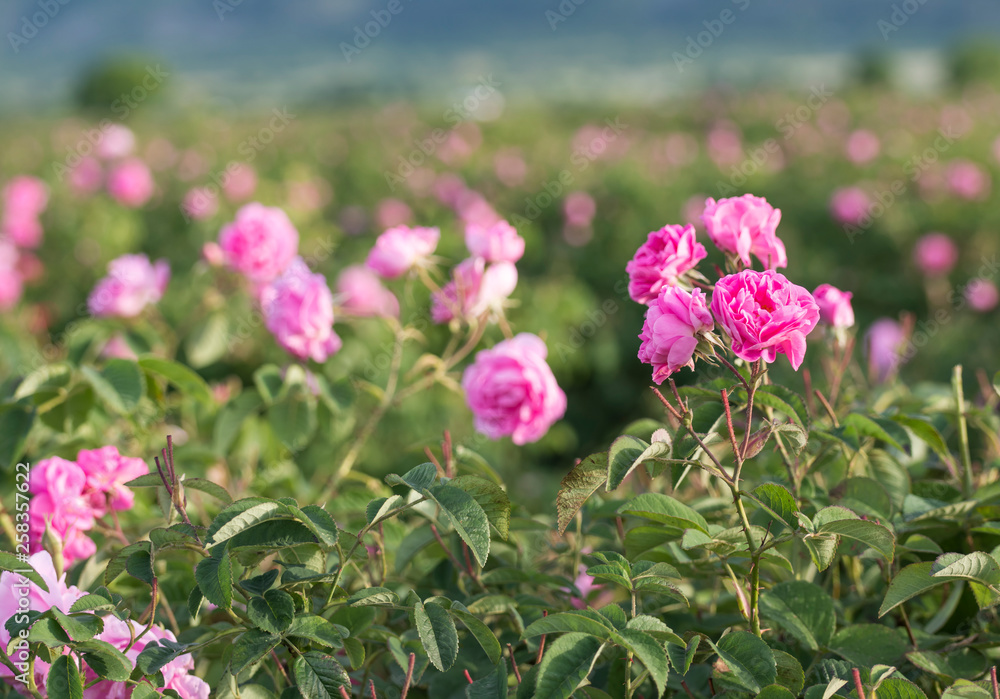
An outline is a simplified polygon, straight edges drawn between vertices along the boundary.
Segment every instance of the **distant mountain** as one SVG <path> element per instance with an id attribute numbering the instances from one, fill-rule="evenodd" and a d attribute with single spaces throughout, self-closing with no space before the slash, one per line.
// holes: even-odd
<path id="1" fill-rule="evenodd" d="M 104 57 L 133 51 L 156 57 L 171 66 L 185 93 L 198 98 L 250 102 L 372 90 L 447 94 L 449 88 L 492 71 L 503 75 L 511 91 L 529 94 L 642 94 L 652 75 L 653 94 L 670 93 L 731 70 L 734 76 L 800 69 L 784 60 L 790 56 L 844 54 L 867 48 L 889 51 L 940 50 L 965 37 L 985 32 L 1000 33 L 1000 4 L 995 0 L 710 0 L 321 0 L 172 0 L 160 3 L 128 3 L 112 0 L 7 0 L 0 8 L 0 22 L 8 41 L 0 52 L 0 108 L 7 110 L 55 103 L 66 97 L 83 69 Z M 698 58 L 679 70 L 677 56 Z"/>

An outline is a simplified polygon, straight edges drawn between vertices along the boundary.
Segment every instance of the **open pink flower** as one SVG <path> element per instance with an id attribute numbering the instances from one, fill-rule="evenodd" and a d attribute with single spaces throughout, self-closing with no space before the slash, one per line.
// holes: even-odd
<path id="1" fill-rule="evenodd" d="M 476 429 L 494 440 L 509 434 L 515 444 L 521 445 L 540 439 L 554 423 L 564 415 L 566 408 L 566 396 L 557 383 L 546 361 L 547 349 L 543 341 L 535 335 L 522 333 L 477 354 L 475 362 L 465 370 L 462 381 L 467 403 L 472 411 Z"/>
<path id="2" fill-rule="evenodd" d="M 94 316 L 135 317 L 148 305 L 157 303 L 162 297 L 170 278 L 170 269 L 166 260 L 158 260 L 155 264 L 151 263 L 146 255 L 123 255 L 108 264 L 109 275 L 99 281 L 88 298 L 88 308 Z"/>
<path id="3" fill-rule="evenodd" d="M 264 289 L 261 296 L 261 303 L 264 313 L 266 326 L 285 350 L 301 359 L 310 358 L 321 363 L 341 349 L 342 341 L 333 329 L 334 315 L 332 294 L 323 275 L 311 272 L 303 260 L 297 257 L 291 263 L 281 277 Z"/>
<path id="4" fill-rule="evenodd" d="M 714 325 L 703 291 L 697 288 L 690 293 L 678 287 L 664 287 L 647 311 L 643 327 L 639 337 L 642 341 L 638 354 L 642 362 L 653 366 L 653 380 L 658 384 L 684 366 L 694 369 L 694 353 L 701 335 L 712 330 Z"/>
<path id="5" fill-rule="evenodd" d="M 436 228 L 398 226 L 387 230 L 379 236 L 366 261 L 367 266 L 385 278 L 395 278 L 401 276 L 414 267 L 423 264 L 436 248 L 440 237 L 440 230 Z"/>
<path id="6" fill-rule="evenodd" d="M 835 328 L 848 328 L 853 326 L 855 321 L 854 313 L 851 304 L 852 293 L 842 291 L 829 284 L 822 284 L 815 289 L 813 296 L 819 308 L 820 314 L 820 321 Z"/>
<path id="7" fill-rule="evenodd" d="M 726 276 L 716 283 L 710 305 L 713 316 L 731 338 L 733 353 L 750 363 L 761 359 L 769 363 L 775 362 L 778 354 L 786 354 L 793 368 L 797 370 L 803 361 L 806 348 L 806 337 L 815 327 L 820 317 L 819 306 L 807 290 L 792 283 L 782 275 L 774 271 L 758 272 L 754 270 L 745 270 L 737 274 Z"/>
<path id="8" fill-rule="evenodd" d="M 959 252 L 957 245 L 950 237 L 942 233 L 930 233 L 919 239 L 914 249 L 914 261 L 923 273 L 930 276 L 945 275 L 953 269 L 958 260 Z"/>
<path id="9" fill-rule="evenodd" d="M 123 484 L 149 472 L 149 468 L 141 458 L 122 456 L 115 446 L 107 446 L 97 449 L 79 451 L 76 462 L 86 475 L 86 487 L 94 513 L 102 516 L 107 507 L 109 496 L 111 508 L 115 510 L 126 510 L 132 507 L 134 499 L 134 492 Z"/>
<path id="10" fill-rule="evenodd" d="M 628 288 L 630 297 L 638 303 L 649 304 L 656 300 L 662 288 L 677 285 L 681 276 L 696 266 L 698 262 L 706 257 L 707 253 L 703 245 L 696 241 L 696 233 L 693 226 L 668 225 L 658 230 L 649 233 L 646 242 L 640 246 L 632 260 L 627 263 L 626 270 L 630 278 Z"/>
<path id="11" fill-rule="evenodd" d="M 255 283 L 267 283 L 282 274 L 296 255 L 299 241 L 299 234 L 283 210 L 275 207 L 266 207 L 259 203 L 251 203 L 240 208 L 234 221 L 224 226 L 220 231 L 219 242 L 228 265 Z"/>
<path id="12" fill-rule="evenodd" d="M 515 265 L 509 262 L 501 262 L 487 266 L 483 258 L 473 256 L 456 265 L 452 272 L 453 279 L 432 296 L 431 316 L 435 323 L 446 323 L 457 316 L 466 320 L 479 317 L 488 311 L 498 312 L 502 309 L 503 303 L 516 288 L 518 274 Z"/>
<path id="13" fill-rule="evenodd" d="M 129 158 L 121 162 L 112 168 L 108 176 L 107 183 L 108 193 L 118 202 L 124 206 L 131 208 L 138 208 L 145 204 L 154 193 L 155 185 L 150 169 L 143 161 L 136 158 Z"/>
<path id="14" fill-rule="evenodd" d="M 32 548 L 39 548 L 47 525 L 53 535 L 62 541 L 64 559 L 69 562 L 91 556 L 96 552 L 96 544 L 83 533 L 93 528 L 95 513 L 86 490 L 87 486 L 86 474 L 77 463 L 57 457 L 53 457 L 38 462 L 30 473 L 29 490 L 32 494 L 29 507 L 30 516 L 29 535 Z"/>
<path id="15" fill-rule="evenodd" d="M 720 199 L 707 198 L 702 218 L 713 244 L 725 253 L 736 256 L 748 267 L 751 263 L 750 254 L 754 255 L 769 269 L 788 266 L 784 244 L 775 234 L 781 215 L 780 210 L 774 208 L 763 198 L 745 194 L 740 197 Z"/>
<path id="16" fill-rule="evenodd" d="M 361 264 L 344 268 L 337 281 L 337 292 L 343 297 L 340 303 L 341 307 L 350 314 L 361 316 L 372 316 L 399 317 L 399 302 L 395 295 L 384 286 L 376 273 Z"/>
<path id="17" fill-rule="evenodd" d="M 523 256 L 525 249 L 525 241 L 507 221 L 499 220 L 491 225 L 469 224 L 465 230 L 465 243 L 472 256 L 484 258 L 488 262 L 516 262 Z"/>

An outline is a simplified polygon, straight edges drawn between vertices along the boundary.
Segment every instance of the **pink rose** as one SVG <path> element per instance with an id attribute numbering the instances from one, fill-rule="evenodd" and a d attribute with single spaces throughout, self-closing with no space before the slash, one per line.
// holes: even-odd
<path id="1" fill-rule="evenodd" d="M 121 456 L 115 446 L 106 446 L 98 449 L 78 451 L 77 463 L 86 475 L 86 487 L 89 493 L 90 502 L 96 514 L 102 515 L 107 507 L 109 495 L 111 508 L 115 510 L 126 510 L 132 507 L 134 499 L 133 491 L 123 484 L 148 473 L 149 469 L 141 458 Z"/>
<path id="2" fill-rule="evenodd" d="M 86 157 L 81 159 L 77 165 L 70 169 L 68 176 L 70 189 L 78 196 L 89 195 L 100 189 L 103 181 L 103 170 L 100 161 L 92 157 Z"/>
<path id="3" fill-rule="evenodd" d="M 310 358 L 321 363 L 340 350 L 342 342 L 333 329 L 334 315 L 332 294 L 323 275 L 311 272 L 303 260 L 297 257 L 291 263 L 283 274 L 263 291 L 261 301 L 267 327 L 286 351 L 301 359 Z"/>
<path id="4" fill-rule="evenodd" d="M 34 583 L 28 583 L 28 610 L 43 612 L 54 607 L 67 614 L 73 603 L 86 593 L 73 586 L 67 586 L 65 574 L 57 576 L 50 552 L 41 550 L 28 557 L 28 563 L 39 575 L 46 584 L 47 591 Z M 6 622 L 16 613 L 22 595 L 18 594 L 22 589 L 20 575 L 3 571 L 0 575 L 0 642 L 6 650 L 10 640 L 10 635 L 5 626 Z M 5 672 L 8 677 L 10 672 L 5 666 L 0 665 L 0 676 Z M 19 589 L 15 589 L 15 585 L 19 585 Z"/>
<path id="5" fill-rule="evenodd" d="M 162 297 L 170 278 L 170 269 L 166 260 L 158 260 L 155 264 L 151 263 L 146 255 L 124 255 L 108 263 L 109 275 L 97 282 L 88 299 L 88 308 L 94 316 L 136 317 L 147 305 L 157 303 Z"/>
<path id="6" fill-rule="evenodd" d="M 193 220 L 203 220 L 211 217 L 218 211 L 218 198 L 212 189 L 208 187 L 197 187 L 189 190 L 185 195 L 182 204 L 182 209 L 186 216 Z"/>
<path id="7" fill-rule="evenodd" d="M 867 352 L 870 373 L 877 382 L 885 382 L 896 372 L 903 359 L 902 352 L 903 346 L 906 340 L 906 334 L 902 326 L 896 321 L 890 318 L 880 318 L 874 322 L 865 335 L 865 345 Z"/>
<path id="8" fill-rule="evenodd" d="M 500 220 L 490 225 L 469 224 L 465 230 L 465 240 L 467 248 L 472 256 L 484 258 L 488 262 L 516 262 L 523 256 L 525 249 L 525 241 L 507 221 Z"/>
<path id="9" fill-rule="evenodd" d="M 117 333 L 111 337 L 105 345 L 101 352 L 101 358 L 115 358 L 133 360 L 137 359 L 137 355 L 134 350 L 130 347 L 122 333 Z"/>
<path id="10" fill-rule="evenodd" d="M 792 283 L 782 275 L 774 271 L 759 272 L 752 270 L 745 270 L 740 273 L 724 277 L 716 283 L 711 302 L 712 314 L 731 339 L 733 352 L 739 357 L 749 362 L 761 359 L 769 363 L 775 362 L 778 354 L 786 354 L 793 368 L 797 370 L 803 361 L 806 348 L 806 337 L 818 323 L 820 314 L 818 305 L 807 290 Z"/>
<path id="11" fill-rule="evenodd" d="M 155 188 L 155 184 L 151 173 L 147 165 L 136 157 L 125 160 L 113 167 L 108 176 L 107 189 L 110 195 L 118 202 L 124 206 L 131 208 L 138 208 L 145 204 L 152 196 Z"/>
<path id="12" fill-rule="evenodd" d="M 851 133 L 848 138 L 845 147 L 847 157 L 852 163 L 860 165 L 868 162 L 877 157 L 880 151 L 880 142 L 877 136 L 869 130 L 860 129 Z"/>
<path id="13" fill-rule="evenodd" d="M 829 284 L 822 284 L 815 289 L 813 296 L 819 308 L 820 316 L 820 321 L 835 328 L 848 328 L 853 326 L 855 321 L 853 309 L 851 303 L 852 293 L 842 291 Z"/>
<path id="14" fill-rule="evenodd" d="M 388 198 L 379 202 L 377 208 L 375 217 L 377 225 L 383 229 L 409 224 L 412 219 L 412 211 L 406 203 L 398 199 L 392 198 Z"/>
<path id="15" fill-rule="evenodd" d="M 949 189 L 958 197 L 968 200 L 976 200 L 983 199 L 988 195 L 990 188 L 990 178 L 988 173 L 978 165 L 968 160 L 961 159 L 951 162 L 946 171 L 946 177 Z"/>
<path id="16" fill-rule="evenodd" d="M 99 157 L 106 160 L 123 158 L 131 154 L 135 145 L 135 136 L 130 129 L 120 124 L 108 124 L 97 144 L 96 152 Z"/>
<path id="17" fill-rule="evenodd" d="M 23 291 L 23 277 L 19 267 L 19 261 L 21 256 L 16 248 L 6 240 L 0 239 L 0 311 L 9 309 L 14 307 L 20 299 Z"/>
<path id="18" fill-rule="evenodd" d="M 228 171 L 228 177 L 223 178 L 222 187 L 225 196 L 232 202 L 244 201 L 253 195 L 258 183 L 256 172 L 250 165 L 243 163 Z"/>
<path id="19" fill-rule="evenodd" d="M 566 219 L 566 223 L 575 227 L 586 227 L 590 225 L 596 213 L 596 204 L 593 198 L 587 192 L 579 191 L 569 193 L 563 203 L 564 215 Z"/>
<path id="20" fill-rule="evenodd" d="M 738 256 L 745 266 L 751 265 L 750 254 L 754 255 L 766 266 L 771 269 L 788 266 L 784 244 L 775 234 L 781 215 L 780 209 L 775 209 L 763 198 L 747 194 L 740 197 L 728 198 L 716 201 L 712 198 L 707 198 L 702 216 L 708 234 L 713 243 L 725 253 Z"/>
<path id="21" fill-rule="evenodd" d="M 702 333 L 711 331 L 714 325 L 704 294 L 701 289 L 695 289 L 690 293 L 678 287 L 664 287 L 647 311 L 643 327 L 639 337 L 642 341 L 638 354 L 642 362 L 653 366 L 653 380 L 658 384 L 685 366 L 694 369 L 694 353 Z"/>
<path id="22" fill-rule="evenodd" d="M 914 249 L 914 261 L 923 273 L 930 276 L 937 275 L 944 275 L 951 271 L 957 262 L 959 255 L 958 247 L 950 237 L 941 233 L 931 233 L 920 238 Z"/>
<path id="23" fill-rule="evenodd" d="M 970 306 L 974 310 L 978 312 L 985 313 L 994 309 L 1000 302 L 1000 293 L 995 284 L 985 279 L 975 279 L 966 286 L 964 295 Z"/>
<path id="24" fill-rule="evenodd" d="M 540 439 L 554 423 L 564 415 L 566 408 L 566 398 L 545 360 L 548 351 L 544 342 L 535 335 L 522 333 L 477 354 L 475 362 L 465 370 L 462 381 L 467 403 L 473 414 L 476 429 L 492 439 L 510 435 L 515 444 L 520 445 Z"/>
<path id="25" fill-rule="evenodd" d="M 37 248 L 41 242 L 43 235 L 43 228 L 37 217 L 33 215 L 23 215 L 12 211 L 5 213 L 0 224 L 0 234 L 21 248 Z"/>
<path id="26" fill-rule="evenodd" d="M 465 260 L 457 265 L 452 272 L 453 279 L 432 296 L 431 316 L 434 322 L 439 324 L 451 321 L 457 314 L 459 318 L 467 320 L 477 318 L 490 311 L 497 312 L 502 311 L 503 303 L 516 288 L 518 274 L 515 265 L 509 262 L 496 263 L 487 267 L 484 258 L 474 257 Z"/>
<path id="27" fill-rule="evenodd" d="M 336 283 L 337 293 L 343 297 L 340 303 L 341 307 L 350 314 L 361 316 L 372 316 L 399 317 L 399 302 L 393 293 L 384 287 L 378 275 L 364 265 L 356 265 L 345 268 L 341 273 Z"/>
<path id="28" fill-rule="evenodd" d="M 441 232 L 436 228 L 398 226 L 387 230 L 379 236 L 366 261 L 367 266 L 385 278 L 395 278 L 401 276 L 414 267 L 424 264 L 437 247 Z"/>
<path id="29" fill-rule="evenodd" d="M 34 218 L 41 214 L 46 208 L 48 201 L 48 187 L 43 181 L 35 177 L 24 175 L 12 178 L 5 186 L 2 194 L 4 211 L 5 215 L 12 214 Z"/>
<path id="30" fill-rule="evenodd" d="M 251 203 L 240 208 L 234 221 L 224 226 L 220 232 L 219 241 L 228 265 L 256 283 L 269 282 L 282 274 L 296 255 L 299 241 L 299 234 L 283 210 L 273 207 L 266 207 L 259 203 Z"/>
<path id="31" fill-rule="evenodd" d="M 78 464 L 58 457 L 54 457 L 38 462 L 30 473 L 29 490 L 33 496 L 30 501 L 30 513 L 29 532 L 32 548 L 39 547 L 47 524 L 54 536 L 62 540 L 64 558 L 69 562 L 91 556 L 96 550 L 96 545 L 83 533 L 93 527 L 95 514 L 86 490 L 87 475 Z"/>
<path id="32" fill-rule="evenodd" d="M 697 242 L 694 226 L 667 225 L 659 230 L 649 233 L 646 242 L 641 245 L 632 259 L 625 268 L 630 278 L 628 288 L 630 298 L 639 303 L 650 304 L 656 300 L 662 288 L 677 285 L 681 276 L 696 266 L 698 262 L 706 257 L 707 253 L 703 245 Z"/>
<path id="33" fill-rule="evenodd" d="M 869 210 L 873 202 L 865 191 L 857 187 L 848 187 L 835 190 L 831 196 L 829 207 L 831 215 L 839 224 L 858 225 L 862 224 L 869 215 Z"/>

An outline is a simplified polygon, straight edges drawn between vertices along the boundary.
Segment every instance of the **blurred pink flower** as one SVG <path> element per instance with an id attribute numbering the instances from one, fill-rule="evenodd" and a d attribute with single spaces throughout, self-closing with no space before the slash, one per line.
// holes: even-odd
<path id="1" fill-rule="evenodd" d="M 869 162 L 878 156 L 881 149 L 881 145 L 877 136 L 871 131 L 862 129 L 852 132 L 848 137 L 845 146 L 846 156 L 852 163 L 860 165 Z"/>
<path id="2" fill-rule="evenodd" d="M 472 256 L 484 258 L 488 262 L 516 262 L 523 256 L 525 249 L 525 241 L 507 221 L 500 220 L 490 225 L 484 225 L 473 223 L 466 226 L 465 233 L 465 240 L 466 246 Z"/>
<path id="3" fill-rule="evenodd" d="M 713 127 L 707 137 L 707 147 L 709 156 L 715 164 L 721 168 L 739 163 L 744 158 L 742 138 L 738 129 L 735 125 L 728 123 L 722 123 Z"/>
<path id="4" fill-rule="evenodd" d="M 48 202 L 48 187 L 44 182 L 35 177 L 24 175 L 13 177 L 5 186 L 2 193 L 4 215 L 14 214 L 24 217 L 38 217 L 45 209 Z"/>
<path id="5" fill-rule="evenodd" d="M 411 208 L 404 202 L 398 199 L 392 198 L 387 198 L 380 201 L 377 207 L 375 217 L 377 226 L 382 229 L 386 229 L 402 225 L 408 225 L 412 220 L 413 216 Z"/>
<path id="6" fill-rule="evenodd" d="M 510 435 L 514 444 L 521 445 L 539 440 L 554 423 L 564 415 L 566 408 L 566 397 L 546 362 L 547 349 L 543 341 L 535 335 L 522 333 L 511 339 L 502 341 L 493 347 L 479 352 L 473 364 L 466 368 L 462 381 L 467 403 L 473 414 L 475 429 L 492 439 Z"/>
<path id="7" fill-rule="evenodd" d="M 94 316 L 136 317 L 147 305 L 157 303 L 162 297 L 170 278 L 170 269 L 166 260 L 158 260 L 155 264 L 151 263 L 146 255 L 123 255 L 110 262 L 108 266 L 109 274 L 97 283 L 88 298 L 88 308 Z"/>
<path id="8" fill-rule="evenodd" d="M 632 260 L 627 263 L 626 270 L 629 277 L 628 291 L 631 298 L 638 303 L 651 304 L 656 301 L 662 288 L 677 285 L 684 274 L 695 268 L 699 261 L 708 256 L 705 247 L 696 241 L 696 234 L 693 226 L 667 225 L 660 229 L 649 233 L 645 242 L 639 247 Z"/>
<path id="9" fill-rule="evenodd" d="M 123 335 L 119 333 L 112 336 L 105 345 L 101 352 L 101 358 L 115 358 L 133 360 L 137 359 L 137 355 L 128 344 Z"/>
<path id="10" fill-rule="evenodd" d="M 64 559 L 69 562 L 89 557 L 96 552 L 96 544 L 83 533 L 93 528 L 95 515 L 89 496 L 86 492 L 87 478 L 83 469 L 77 463 L 58 457 L 52 457 L 38 462 L 31 471 L 28 490 L 33 494 L 30 503 L 29 533 L 32 549 L 40 548 L 46 527 L 50 528 L 51 534 L 62 541 Z"/>
<path id="11" fill-rule="evenodd" d="M 220 245 L 213 241 L 208 241 L 202 247 L 202 257 L 210 266 L 217 267 L 221 266 L 225 264 L 225 254 Z"/>
<path id="12" fill-rule="evenodd" d="M 23 215 L 12 211 L 10 212 L 5 211 L 0 226 L 0 234 L 21 248 L 37 248 L 41 242 L 43 235 L 43 228 L 37 217 L 33 215 Z"/>
<path id="13" fill-rule="evenodd" d="M 109 193 L 115 200 L 124 206 L 131 208 L 138 208 L 145 204 L 154 193 L 155 185 L 152 175 L 147 165 L 141 160 L 134 158 L 130 158 L 122 161 L 113 167 L 109 173 L 106 186 Z"/>
<path id="14" fill-rule="evenodd" d="M 575 191 L 568 194 L 563 203 L 563 209 L 567 224 L 577 227 L 586 227 L 590 225 L 596 213 L 596 204 L 593 198 L 587 192 L 581 191 Z"/>
<path id="15" fill-rule="evenodd" d="M 96 154 L 101 158 L 106 160 L 121 159 L 131 154 L 135 146 L 135 137 L 133 132 L 123 125 L 112 123 L 105 128 L 96 148 Z"/>
<path id="16" fill-rule="evenodd" d="M 255 283 L 266 283 L 278 277 L 288 266 L 297 253 L 299 234 L 283 210 L 275 207 L 266 207 L 259 203 L 251 203 L 240 208 L 234 221 L 222 227 L 219 237 L 219 244 L 223 251 L 228 265 Z"/>
<path id="17" fill-rule="evenodd" d="M 494 158 L 494 170 L 497 177 L 505 186 L 513 188 L 522 185 L 527 174 L 527 165 L 519 150 L 515 148 L 506 148 L 498 151 Z"/>
<path id="18" fill-rule="evenodd" d="M 775 233 L 781 217 L 781 211 L 772 207 L 764 198 L 754 196 L 748 193 L 740 197 L 725 198 L 717 201 L 712 198 L 707 199 L 702 217 L 709 237 L 716 246 L 725 253 L 736 256 L 748 267 L 751 263 L 750 254 L 754 255 L 769 269 L 786 267 L 788 263 L 784 244 Z"/>
<path id="19" fill-rule="evenodd" d="M 213 217 L 218 210 L 218 199 L 213 188 L 207 187 L 195 187 L 186 192 L 182 204 L 182 209 L 188 217 L 194 220 L 203 220 Z"/>
<path id="20" fill-rule="evenodd" d="M 959 258 L 959 251 L 957 246 L 949 236 L 941 233 L 930 233 L 919 239 L 914 248 L 914 260 L 919 269 L 926 275 L 931 276 L 947 274 L 953 269 Z"/>
<path id="21" fill-rule="evenodd" d="M 457 316 L 462 319 L 469 320 L 478 317 L 489 311 L 498 312 L 502 309 L 503 303 L 516 288 L 518 276 L 515 264 L 508 262 L 500 262 L 487 266 L 483 257 L 473 257 L 460 262 L 452 271 L 452 280 L 443 286 L 440 292 L 434 293 L 432 297 L 431 315 L 434 322 L 439 324 L 448 322 Z"/>
<path id="22" fill-rule="evenodd" d="M 244 201 L 252 196 L 256 190 L 258 183 L 257 174 L 253 167 L 244 163 L 240 163 L 227 171 L 227 176 L 223 178 L 222 187 L 225 196 L 232 202 Z"/>
<path id="23" fill-rule="evenodd" d="M 950 191 L 958 197 L 968 200 L 980 200 L 988 196 L 990 188 L 990 178 L 987 172 L 978 165 L 968 160 L 954 160 L 948 166 L 945 175 Z"/>
<path id="24" fill-rule="evenodd" d="M 339 351 L 342 345 L 341 338 L 333 331 L 334 315 L 332 294 L 323 275 L 311 272 L 303 260 L 297 256 L 279 278 L 262 290 L 261 305 L 264 311 L 265 325 L 285 350 L 298 358 L 324 362 Z"/>
<path id="25" fill-rule="evenodd" d="M 880 318 L 874 322 L 865 335 L 865 346 L 867 354 L 870 374 L 877 382 L 884 382 L 894 375 L 902 361 L 902 347 L 906 339 L 903 327 L 896 321 L 890 318 Z"/>
<path id="26" fill-rule="evenodd" d="M 676 286 L 662 287 L 659 294 L 649 305 L 639 338 L 642 342 L 638 354 L 640 361 L 653 366 L 653 381 L 659 385 L 665 379 L 685 366 L 694 369 L 694 354 L 701 335 L 712 330 L 714 323 L 702 290 L 696 288 L 690 293 Z"/>
<path id="27" fill-rule="evenodd" d="M 842 291 L 829 284 L 822 284 L 813 291 L 813 296 L 819 308 L 821 322 L 835 328 L 848 328 L 854 326 L 855 318 L 851 303 L 852 293 Z"/>
<path id="28" fill-rule="evenodd" d="M 69 172 L 68 176 L 70 189 L 78 196 L 90 195 L 100 189 L 103 183 L 104 172 L 100 161 L 92 157 L 84 157 Z"/>
<path id="29" fill-rule="evenodd" d="M 807 290 L 792 283 L 780 273 L 770 270 L 762 273 L 752 270 L 745 270 L 737 274 L 727 276 L 716 282 L 711 301 L 711 310 L 714 317 L 730 338 L 734 354 L 749 363 L 761 359 L 768 363 L 776 361 L 778 354 L 786 354 L 793 369 L 798 370 L 803 360 L 806 349 L 806 337 L 815 327 L 819 320 L 820 312 L 816 302 Z"/>
<path id="30" fill-rule="evenodd" d="M 424 265 L 435 250 L 440 237 L 440 230 L 436 228 L 397 226 L 387 230 L 379 236 L 366 261 L 367 266 L 385 278 L 395 278 L 401 276 L 414 267 Z"/>
<path id="31" fill-rule="evenodd" d="M 981 313 L 986 313 L 993 310 L 1000 302 L 1000 292 L 995 284 L 988 280 L 984 279 L 975 279 L 966 286 L 964 294 L 967 301 L 972 309 Z"/>
<path id="32" fill-rule="evenodd" d="M 440 203 L 451 208 L 456 208 L 462 196 L 466 194 L 468 188 L 464 181 L 459 175 L 450 172 L 438 175 L 434 183 L 433 188 L 434 195 Z"/>
<path id="33" fill-rule="evenodd" d="M 399 302 L 395 295 L 384 287 L 378 275 L 363 264 L 346 267 L 341 273 L 336 284 L 337 293 L 343 297 L 340 301 L 340 306 L 350 314 L 358 316 L 376 316 L 399 317 Z"/>
<path id="34" fill-rule="evenodd" d="M 859 187 L 848 187 L 835 190 L 831 197 L 829 207 L 834 220 L 841 224 L 860 225 L 869 215 L 869 209 L 873 202 L 867 193 Z"/>
<path id="35" fill-rule="evenodd" d="M 132 490 L 124 485 L 128 481 L 149 473 L 149 468 L 141 458 L 122 456 L 116 446 L 105 446 L 98 449 L 78 451 L 77 463 L 86 475 L 86 487 L 95 516 L 102 516 L 105 512 L 110 497 L 110 507 L 114 510 L 130 510 L 135 499 Z"/>

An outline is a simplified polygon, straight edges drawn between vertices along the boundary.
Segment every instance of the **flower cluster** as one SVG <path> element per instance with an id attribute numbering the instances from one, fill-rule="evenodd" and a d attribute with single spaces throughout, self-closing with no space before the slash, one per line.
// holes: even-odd
<path id="1" fill-rule="evenodd" d="M 147 305 L 155 304 L 162 298 L 170 278 L 170 268 L 167 262 L 161 259 L 152 264 L 146 255 L 136 254 L 126 254 L 110 262 L 108 266 L 108 275 L 97 283 L 88 298 L 88 308 L 93 316 L 130 318 L 139 315 Z"/>
<path id="2" fill-rule="evenodd" d="M 28 564 L 39 574 L 47 589 L 21 578 L 18 574 L 7 572 L 0 573 L 0 641 L 5 649 L 12 647 L 11 658 L 19 660 L 19 648 L 26 646 L 23 640 L 16 639 L 12 646 L 10 633 L 6 626 L 7 620 L 30 611 L 43 613 L 53 608 L 69 614 L 72 604 L 88 593 L 66 583 L 66 576 L 57 574 L 49 552 L 41 551 L 29 557 Z M 170 631 L 154 625 L 140 638 L 144 628 L 132 620 L 124 621 L 113 615 L 102 616 L 103 629 L 94 639 L 108 643 L 123 653 L 134 665 L 139 654 L 152 641 L 166 640 L 176 642 L 176 637 Z M 208 699 L 210 692 L 208 683 L 192 674 L 195 666 L 193 657 L 188 654 L 173 659 L 162 668 L 164 684 L 163 689 L 175 691 L 182 699 Z M 113 699 L 128 697 L 132 687 L 124 682 L 102 681 L 89 685 L 99 677 L 91 668 L 84 666 L 84 681 L 89 684 L 83 695 L 87 699 Z M 35 685 L 44 692 L 50 665 L 41 659 L 36 659 L 33 666 Z M 26 693 L 28 688 L 17 680 L 12 670 L 5 665 L 0 665 L 0 678 L 19 691 Z M 27 588 L 27 595 L 22 592 L 22 588 Z"/>
<path id="3" fill-rule="evenodd" d="M 30 471 L 29 490 L 31 494 L 29 535 L 32 546 L 39 546 L 46 531 L 61 542 L 63 558 L 68 562 L 89 557 L 95 553 L 97 547 L 86 532 L 93 528 L 97 519 L 111 512 L 131 509 L 134 495 L 125 483 L 148 472 L 148 468 L 142 459 L 122 456 L 114 446 L 106 446 L 98 449 L 79 451 L 75 462 L 55 456 L 41 461 Z"/>
<path id="4" fill-rule="evenodd" d="M 18 176 L 8 182 L 0 194 L 0 206 L 2 210 L 0 217 L 0 311 L 12 308 L 21 298 L 24 283 L 41 273 L 41 265 L 30 250 L 39 247 L 43 233 L 40 217 L 48 202 L 48 189 L 41 180 L 28 176 Z"/>

